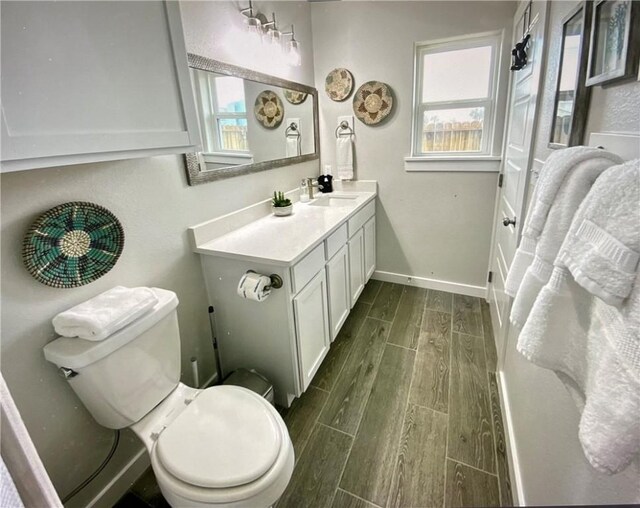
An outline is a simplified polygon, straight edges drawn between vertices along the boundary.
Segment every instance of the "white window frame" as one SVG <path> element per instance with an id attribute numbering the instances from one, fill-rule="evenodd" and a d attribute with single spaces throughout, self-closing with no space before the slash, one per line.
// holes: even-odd
<path id="1" fill-rule="evenodd" d="M 220 130 L 218 124 L 218 119 L 244 119 L 248 121 L 248 113 L 231 112 L 233 113 L 219 112 L 215 90 L 215 77 L 204 73 L 198 73 L 198 78 L 193 81 L 196 89 L 197 100 L 202 103 L 201 111 L 206 112 L 205 118 L 201 118 L 201 130 L 204 135 L 203 143 L 205 152 L 209 154 L 220 154 L 244 158 L 251 158 L 252 155 L 249 150 L 227 150 L 222 148 L 222 141 L 220 135 Z"/>
<path id="2" fill-rule="evenodd" d="M 492 155 L 494 147 L 500 59 L 501 55 L 503 34 L 499 31 L 477 34 L 461 37 L 416 43 L 414 54 L 414 102 L 411 145 L 412 156 L 406 159 L 407 162 L 416 162 L 432 160 L 500 160 Z M 424 55 L 471 48 L 491 45 L 492 51 L 488 97 L 481 99 L 447 101 L 423 103 L 422 100 Z M 483 125 L 483 135 L 481 151 L 433 152 L 421 152 L 423 114 L 427 110 L 467 108 L 470 107 L 485 107 L 485 114 Z"/>

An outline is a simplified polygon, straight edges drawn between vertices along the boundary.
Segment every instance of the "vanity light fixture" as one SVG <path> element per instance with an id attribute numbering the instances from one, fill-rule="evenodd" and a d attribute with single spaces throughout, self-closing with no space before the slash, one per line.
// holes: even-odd
<path id="1" fill-rule="evenodd" d="M 267 39 L 270 45 L 275 49 L 280 52 L 282 51 L 282 33 L 277 29 L 275 13 L 272 13 L 272 20 L 268 22 L 263 24 L 263 28 L 267 28 Z"/>
<path id="2" fill-rule="evenodd" d="M 249 7 L 241 10 L 240 12 L 246 17 L 246 21 L 248 32 L 254 37 L 260 41 L 263 31 L 262 24 L 260 20 L 254 13 L 252 5 L 252 0 L 249 0 Z"/>
<path id="3" fill-rule="evenodd" d="M 286 52 L 289 60 L 289 64 L 296 67 L 301 65 L 301 59 L 300 46 L 298 42 L 295 38 L 294 28 L 292 24 L 291 31 L 282 33 L 283 36 L 291 36 L 291 40 L 286 44 Z"/>

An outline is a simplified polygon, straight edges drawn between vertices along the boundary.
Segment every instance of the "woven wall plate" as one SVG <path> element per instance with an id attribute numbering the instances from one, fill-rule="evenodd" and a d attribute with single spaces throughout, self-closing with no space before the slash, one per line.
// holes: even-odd
<path id="1" fill-rule="evenodd" d="M 354 96 L 353 103 L 353 109 L 357 118 L 368 125 L 374 125 L 379 123 L 385 119 L 390 113 L 393 107 L 393 98 L 391 90 L 387 84 L 376 81 L 368 81 L 359 88 Z"/>
<path id="2" fill-rule="evenodd" d="M 115 264 L 123 250 L 124 242 L 124 231 L 118 219 L 107 209 L 95 204 L 86 202 L 70 202 L 55 207 L 42 214 L 30 227 L 23 241 L 23 260 L 27 269 L 34 278 L 44 284 L 58 288 L 71 288 L 88 284 L 106 274 Z"/>
<path id="3" fill-rule="evenodd" d="M 337 68 L 328 73 L 325 79 L 325 90 L 328 96 L 333 100 L 338 102 L 347 99 L 353 90 L 354 80 L 350 71 L 344 68 Z"/>
<path id="4" fill-rule="evenodd" d="M 283 93 L 286 100 L 290 103 L 296 105 L 303 103 L 306 99 L 308 94 L 303 92 L 288 89 L 284 89 Z"/>
<path id="5" fill-rule="evenodd" d="M 265 90 L 258 95 L 255 102 L 254 113 L 257 120 L 266 128 L 275 128 L 279 126 L 283 119 L 284 113 L 284 106 L 278 95 L 271 91 Z"/>

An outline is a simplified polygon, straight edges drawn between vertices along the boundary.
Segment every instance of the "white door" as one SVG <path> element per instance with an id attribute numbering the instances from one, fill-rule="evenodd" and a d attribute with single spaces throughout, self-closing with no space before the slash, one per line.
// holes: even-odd
<path id="1" fill-rule="evenodd" d="M 529 171 L 533 157 L 532 148 L 540 81 L 547 2 L 523 2 L 518 9 L 514 21 L 513 45 L 521 40 L 528 27 L 530 38 L 527 52 L 529 61 L 524 68 L 518 71 L 512 71 L 510 87 L 509 121 L 507 131 L 506 144 L 496 208 L 490 269 L 493 281 L 489 287 L 489 299 L 499 361 L 503 361 L 505 340 L 508 332 L 508 317 L 511 303 L 509 298 L 504 292 L 504 283 L 513 259 L 522 225 Z"/>
<path id="2" fill-rule="evenodd" d="M 329 335 L 329 325 L 327 299 L 327 285 L 325 271 L 321 270 L 293 300 L 298 347 L 302 386 L 302 391 L 306 390 L 316 372 L 329 349 L 330 342 Z"/>
<path id="3" fill-rule="evenodd" d="M 328 289 L 329 310 L 331 337 L 331 341 L 335 340 L 337 335 L 349 314 L 351 306 L 349 287 L 349 259 L 347 245 L 344 245 L 332 258 L 327 264 L 326 268 Z"/>
<path id="4" fill-rule="evenodd" d="M 362 227 L 348 240 L 349 260 L 350 285 L 351 299 L 351 308 L 354 306 L 364 287 L 365 282 L 364 263 L 364 235 Z"/>
<path id="5" fill-rule="evenodd" d="M 376 257 L 376 230 L 375 215 L 363 226 L 364 236 L 364 255 L 365 277 L 365 283 L 369 280 L 375 271 Z"/>

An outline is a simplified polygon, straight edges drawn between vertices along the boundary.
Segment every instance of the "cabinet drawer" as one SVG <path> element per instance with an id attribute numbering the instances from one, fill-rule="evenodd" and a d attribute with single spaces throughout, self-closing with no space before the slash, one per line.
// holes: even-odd
<path id="1" fill-rule="evenodd" d="M 348 221 L 348 234 L 350 239 L 367 221 L 367 220 L 375 214 L 375 199 L 373 199 L 361 210 L 353 217 Z"/>
<path id="2" fill-rule="evenodd" d="M 333 233 L 326 239 L 326 257 L 328 260 L 332 258 L 334 254 L 338 252 L 342 246 L 346 244 L 348 238 L 347 231 L 347 223 L 345 222 Z"/>
<path id="3" fill-rule="evenodd" d="M 304 258 L 302 260 L 292 267 L 292 276 L 293 292 L 296 293 L 300 291 L 325 265 L 325 254 L 324 241 L 316 247 Z"/>

